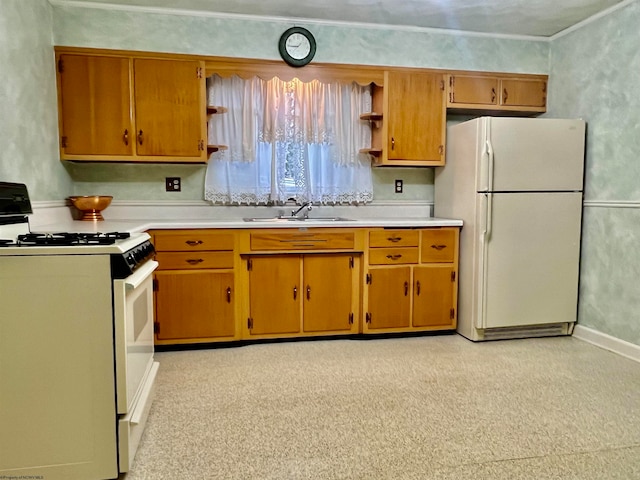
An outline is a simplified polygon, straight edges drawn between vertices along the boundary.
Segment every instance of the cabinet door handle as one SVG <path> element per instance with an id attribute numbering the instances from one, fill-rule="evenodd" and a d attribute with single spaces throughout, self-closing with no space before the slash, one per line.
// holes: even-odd
<path id="1" fill-rule="evenodd" d="M 420 283 L 418 280 L 416 283 L 416 295 L 419 296 L 420 294 Z"/>
<path id="2" fill-rule="evenodd" d="M 388 237 L 387 240 L 393 243 L 400 242 L 398 241 L 402 240 L 402 237 L 399 237 L 395 236 L 393 237 Z"/>
<path id="3" fill-rule="evenodd" d="M 296 300 L 297 298 L 297 286 L 294 286 L 293 291 L 293 299 Z"/>
<path id="4" fill-rule="evenodd" d="M 201 240 L 187 240 L 185 243 L 190 246 L 194 246 L 203 244 L 203 241 Z"/>
<path id="5" fill-rule="evenodd" d="M 407 281 L 405 281 L 404 284 L 404 295 L 406 296 L 408 295 L 408 291 L 409 285 Z"/>
<path id="6" fill-rule="evenodd" d="M 508 98 L 508 92 L 506 88 L 504 89 L 503 90 L 503 103 L 506 103 Z"/>
<path id="7" fill-rule="evenodd" d="M 397 260 L 401 258 L 402 256 L 402 254 L 396 254 L 392 255 L 390 254 L 385 257 L 392 260 Z"/>
<path id="8" fill-rule="evenodd" d="M 491 91 L 491 103 L 495 103 L 496 97 L 496 92 L 495 88 L 492 88 Z"/>
<path id="9" fill-rule="evenodd" d="M 310 295 L 311 289 L 309 285 L 307 285 L 306 290 L 307 301 L 308 300 L 310 300 Z"/>
<path id="10" fill-rule="evenodd" d="M 139 131 L 137 138 L 139 145 L 143 145 L 143 132 L 144 131 L 140 130 Z"/>
<path id="11" fill-rule="evenodd" d="M 231 287 L 228 287 L 226 291 L 227 301 L 229 303 L 231 303 Z"/>
<path id="12" fill-rule="evenodd" d="M 444 249 L 445 247 L 446 249 L 446 245 L 441 245 L 442 244 L 438 245 L 431 245 L 431 248 L 435 249 L 439 251 Z"/>
<path id="13" fill-rule="evenodd" d="M 186 262 L 192 265 L 195 265 L 203 262 L 204 260 L 200 258 L 196 259 L 186 259 Z"/>
<path id="14" fill-rule="evenodd" d="M 393 151 L 395 147 L 395 141 L 394 137 L 391 137 L 391 150 Z"/>
<path id="15" fill-rule="evenodd" d="M 128 146 L 129 142 L 129 134 L 128 129 L 125 129 L 124 132 L 123 137 L 123 141 L 126 146 Z"/>

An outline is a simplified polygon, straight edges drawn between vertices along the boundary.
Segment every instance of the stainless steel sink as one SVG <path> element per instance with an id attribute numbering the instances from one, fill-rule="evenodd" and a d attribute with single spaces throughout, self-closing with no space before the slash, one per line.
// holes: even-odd
<path id="1" fill-rule="evenodd" d="M 261 222 L 274 223 L 297 222 L 331 222 L 348 221 L 352 220 L 347 218 L 341 217 L 301 217 L 281 216 L 276 217 L 271 217 L 263 218 L 259 217 L 243 218 L 244 222 Z"/>

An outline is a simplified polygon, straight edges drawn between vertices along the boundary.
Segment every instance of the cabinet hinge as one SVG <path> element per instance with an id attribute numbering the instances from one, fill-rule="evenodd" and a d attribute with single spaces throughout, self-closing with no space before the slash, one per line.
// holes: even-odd
<path id="1" fill-rule="evenodd" d="M 63 73 L 64 69 L 63 62 L 62 58 L 60 58 L 57 65 L 58 71 L 59 73 Z"/>
<path id="2" fill-rule="evenodd" d="M 449 77 L 449 83 L 450 87 L 453 87 L 455 83 L 455 78 L 453 75 Z"/>
<path id="3" fill-rule="evenodd" d="M 349 266 L 352 270 L 354 267 L 354 258 L 352 255 L 349 259 Z"/>
<path id="4" fill-rule="evenodd" d="M 365 316 L 365 321 L 370 324 L 371 322 L 371 316 L 372 316 L 368 311 Z"/>
<path id="5" fill-rule="evenodd" d="M 366 274 L 366 284 L 371 284 L 372 282 L 372 278 L 371 274 L 367 273 L 369 274 Z"/>
<path id="6" fill-rule="evenodd" d="M 247 269 L 248 271 L 252 271 L 252 259 L 248 258 L 250 259 L 247 259 Z"/>
<path id="7" fill-rule="evenodd" d="M 157 334 L 160 332 L 160 326 L 159 322 L 154 322 L 153 325 L 154 333 Z"/>
<path id="8" fill-rule="evenodd" d="M 456 277 L 456 273 L 457 272 L 453 271 L 451 273 L 451 281 L 454 282 L 455 282 Z"/>
<path id="9" fill-rule="evenodd" d="M 199 142 L 198 147 L 199 151 L 203 151 L 204 149 L 204 140 L 200 139 Z"/>
<path id="10" fill-rule="evenodd" d="M 352 311 L 349 315 L 349 324 L 353 324 L 354 320 L 354 315 Z"/>
<path id="11" fill-rule="evenodd" d="M 156 292 L 160 289 L 159 288 L 158 280 L 154 278 L 153 281 L 153 291 L 157 291 Z"/>
<path id="12" fill-rule="evenodd" d="M 450 310 L 450 318 L 452 321 L 455 317 L 455 310 L 456 309 L 452 308 Z"/>
<path id="13" fill-rule="evenodd" d="M 253 327 L 253 320 L 252 318 L 248 318 L 248 320 L 247 325 L 249 329 L 252 329 Z"/>
<path id="14" fill-rule="evenodd" d="M 61 146 L 62 148 L 66 148 L 67 146 L 67 136 L 62 136 L 61 139 Z"/>
<path id="15" fill-rule="evenodd" d="M 444 80 L 441 80 L 440 83 L 440 90 L 443 91 L 445 90 L 445 84 Z"/>
<path id="16" fill-rule="evenodd" d="M 444 153 L 444 146 L 442 145 L 440 145 L 438 151 L 439 151 L 439 155 L 441 155 L 441 157 Z"/>
<path id="17" fill-rule="evenodd" d="M 202 78 L 203 74 L 202 72 L 202 68 L 201 67 L 197 67 L 196 72 L 196 76 L 198 79 Z"/>
<path id="18" fill-rule="evenodd" d="M 454 103 L 455 102 L 454 97 L 455 99 L 454 92 L 450 92 L 450 103 Z"/>

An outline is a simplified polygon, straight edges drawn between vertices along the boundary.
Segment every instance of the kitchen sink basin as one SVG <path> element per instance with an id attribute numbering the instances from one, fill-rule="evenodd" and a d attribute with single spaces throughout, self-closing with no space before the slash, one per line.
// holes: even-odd
<path id="1" fill-rule="evenodd" d="M 347 218 L 341 217 L 310 217 L 306 218 L 302 217 L 279 216 L 277 217 L 272 217 L 262 218 L 258 217 L 244 218 L 242 219 L 246 222 L 261 222 L 274 223 L 297 222 L 331 222 L 348 221 L 352 220 Z"/>

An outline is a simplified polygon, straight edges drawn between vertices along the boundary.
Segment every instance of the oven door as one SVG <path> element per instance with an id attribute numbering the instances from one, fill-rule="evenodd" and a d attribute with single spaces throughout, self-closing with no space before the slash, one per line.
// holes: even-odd
<path id="1" fill-rule="evenodd" d="M 119 463 L 121 472 L 127 472 L 132 463 L 146 420 L 153 399 L 153 388 L 158 365 L 154 360 L 153 325 L 153 272 L 158 266 L 157 262 L 150 260 L 143 264 L 130 276 L 121 280 L 114 280 L 114 304 L 117 410 L 118 414 L 122 415 L 119 420 Z"/>

